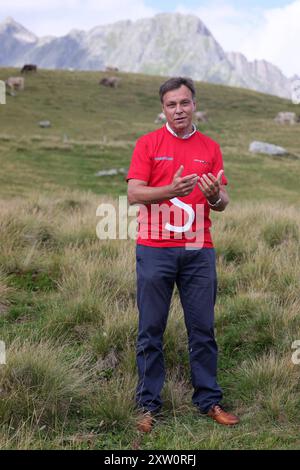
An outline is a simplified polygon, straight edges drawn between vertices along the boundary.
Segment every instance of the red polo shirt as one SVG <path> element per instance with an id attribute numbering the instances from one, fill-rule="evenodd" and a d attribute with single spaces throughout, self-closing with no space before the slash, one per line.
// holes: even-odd
<path id="1" fill-rule="evenodd" d="M 181 176 L 195 173 L 199 175 L 211 173 L 216 176 L 223 167 L 222 155 L 218 144 L 210 138 L 197 131 L 188 138 L 182 139 L 174 135 L 165 126 L 157 130 L 141 137 L 136 144 L 127 176 L 127 180 L 132 179 L 144 180 L 151 187 L 165 186 L 172 183 L 175 172 L 179 169 L 180 165 L 185 166 Z M 156 204 L 141 206 L 138 219 L 139 225 L 137 243 L 144 245 L 156 247 L 189 246 L 197 243 L 204 247 L 213 247 L 210 231 L 211 222 L 209 217 L 210 209 L 205 197 L 197 185 L 188 196 L 175 198 Z M 222 184 L 227 185 L 227 180 L 223 174 Z"/>

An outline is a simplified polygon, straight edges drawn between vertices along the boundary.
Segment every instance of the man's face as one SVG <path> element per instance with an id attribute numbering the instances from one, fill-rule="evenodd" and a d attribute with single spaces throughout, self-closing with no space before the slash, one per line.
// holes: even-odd
<path id="1" fill-rule="evenodd" d="M 195 111 L 196 107 L 192 97 L 192 93 L 189 88 L 182 84 L 181 87 L 177 89 L 170 91 L 164 94 L 162 108 L 168 122 L 171 127 L 178 135 L 182 136 L 192 130 L 192 124 L 193 112 Z"/>

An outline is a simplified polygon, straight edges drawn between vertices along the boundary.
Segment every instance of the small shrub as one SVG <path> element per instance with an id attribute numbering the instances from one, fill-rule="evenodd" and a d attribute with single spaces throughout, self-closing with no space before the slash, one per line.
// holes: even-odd
<path id="1" fill-rule="evenodd" d="M 290 240 L 299 241 L 299 232 L 298 228 L 296 224 L 290 221 L 280 220 L 275 222 L 269 223 L 266 226 L 263 231 L 263 237 L 268 246 L 273 248 L 281 244 L 286 241 Z"/>
<path id="2" fill-rule="evenodd" d="M 81 371 L 85 360 L 81 359 L 72 362 L 66 360 L 63 347 L 45 341 L 35 344 L 29 341 L 22 343 L 16 340 L 7 350 L 7 365 L 0 367 L 0 387 L 2 391 L 0 405 L 0 419 L 2 423 L 17 424 L 21 420 L 50 425 L 58 421 L 64 420 L 69 413 L 73 413 L 80 404 L 88 388 L 88 374 Z"/>

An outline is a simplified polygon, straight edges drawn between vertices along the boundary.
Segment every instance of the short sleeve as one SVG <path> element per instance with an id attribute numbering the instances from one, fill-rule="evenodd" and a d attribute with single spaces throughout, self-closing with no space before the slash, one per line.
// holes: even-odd
<path id="1" fill-rule="evenodd" d="M 152 168 L 152 160 L 149 154 L 149 147 L 147 141 L 143 136 L 137 142 L 135 147 L 133 153 L 129 169 L 127 175 L 126 180 L 133 179 L 137 179 L 149 182 Z"/>
<path id="2" fill-rule="evenodd" d="M 215 155 L 213 167 L 212 172 L 216 178 L 219 172 L 219 171 L 223 169 L 224 170 L 222 153 L 219 145 L 216 145 L 215 150 Z M 225 175 L 223 173 L 221 184 L 223 185 L 227 185 L 228 183 L 228 181 Z"/>

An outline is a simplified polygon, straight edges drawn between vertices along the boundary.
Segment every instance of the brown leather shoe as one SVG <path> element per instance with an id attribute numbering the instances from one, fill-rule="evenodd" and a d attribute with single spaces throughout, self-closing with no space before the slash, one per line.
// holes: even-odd
<path id="1" fill-rule="evenodd" d="M 153 415 L 150 411 L 145 411 L 147 412 L 144 412 L 138 417 L 137 426 L 138 431 L 145 433 L 147 433 L 151 432 L 152 429 L 155 421 Z"/>
<path id="2" fill-rule="evenodd" d="M 238 417 L 230 413 L 224 411 L 222 407 L 220 405 L 216 404 L 208 411 L 207 416 L 211 417 L 213 419 L 218 423 L 222 425 L 235 425 L 239 423 L 239 421 L 240 421 Z"/>

